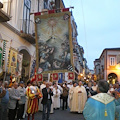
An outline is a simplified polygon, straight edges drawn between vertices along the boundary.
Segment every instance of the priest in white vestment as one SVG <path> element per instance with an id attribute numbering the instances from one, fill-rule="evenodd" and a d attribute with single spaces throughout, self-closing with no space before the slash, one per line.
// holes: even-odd
<path id="1" fill-rule="evenodd" d="M 69 90 L 73 87 L 73 83 L 71 82 L 66 86 L 70 89 Z"/>
<path id="2" fill-rule="evenodd" d="M 75 104 L 71 106 L 71 112 L 75 112 L 82 113 L 84 109 L 85 104 L 87 100 L 87 94 L 86 90 L 84 86 L 82 86 L 82 81 L 79 81 L 79 84 L 75 89 L 73 96 L 73 101 L 71 101 Z"/>
<path id="3" fill-rule="evenodd" d="M 96 82 L 94 82 L 92 88 L 93 91 L 97 91 L 97 87 L 98 87 Z"/>
<path id="4" fill-rule="evenodd" d="M 73 101 L 73 97 L 74 91 L 76 87 L 77 83 L 76 85 L 76 82 L 73 82 L 73 87 L 70 88 L 69 93 L 69 108 L 71 109 L 72 104 L 74 107 L 74 105 L 76 103 L 72 102 Z"/>
<path id="5" fill-rule="evenodd" d="M 97 90 L 98 94 L 90 97 L 86 103 L 83 114 L 85 119 L 86 120 L 116 120 L 115 117 L 115 112 L 116 108 L 115 104 L 114 97 L 113 97 L 108 94 L 107 93 L 109 89 L 109 83 L 108 85 L 107 81 L 103 80 L 99 80 L 98 84 L 98 88 Z"/>
<path id="6" fill-rule="evenodd" d="M 59 109 L 60 107 L 60 95 L 61 93 L 57 86 L 56 86 L 53 92 L 53 96 L 54 104 L 53 103 L 54 109 Z"/>

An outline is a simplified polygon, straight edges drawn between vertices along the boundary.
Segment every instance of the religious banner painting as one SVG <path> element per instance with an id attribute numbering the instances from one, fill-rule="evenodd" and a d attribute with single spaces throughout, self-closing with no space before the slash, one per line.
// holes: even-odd
<path id="1" fill-rule="evenodd" d="M 10 73 L 15 75 L 16 74 L 17 62 L 17 57 L 18 51 L 13 48 L 10 48 L 10 52 L 9 65 L 9 71 Z"/>
<path id="2" fill-rule="evenodd" d="M 74 80 L 74 76 L 75 77 L 73 72 L 69 72 L 68 75 L 68 80 Z"/>
<path id="3" fill-rule="evenodd" d="M 53 76 L 53 81 L 58 81 L 59 77 L 58 73 L 54 73 L 52 74 Z"/>
<path id="4" fill-rule="evenodd" d="M 63 83 L 63 73 L 59 73 L 59 78 L 58 83 Z"/>
<path id="5" fill-rule="evenodd" d="M 24 54 L 19 54 L 21 53 L 17 54 L 17 65 L 16 72 L 16 76 L 20 77 L 21 76 L 22 68 L 23 55 Z"/>
<path id="6" fill-rule="evenodd" d="M 62 12 L 60 13 L 49 14 L 41 15 L 37 14 L 35 15 L 36 31 L 36 45 L 37 61 L 38 73 L 40 72 L 41 74 L 41 71 L 47 73 L 51 73 L 54 71 L 52 70 L 59 72 L 64 71 L 68 71 L 67 67 L 72 64 L 73 55 L 72 50 L 73 52 L 72 45 L 72 37 L 71 26 L 71 22 L 70 15 L 71 17 L 71 12 Z"/>
<path id="7" fill-rule="evenodd" d="M 42 74 L 38 74 L 37 77 L 37 78 L 39 82 L 42 81 L 43 81 L 43 77 Z"/>

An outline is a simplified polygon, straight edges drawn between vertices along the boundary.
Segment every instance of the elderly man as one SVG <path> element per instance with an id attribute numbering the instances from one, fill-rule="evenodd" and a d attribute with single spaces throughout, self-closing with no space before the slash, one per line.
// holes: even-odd
<path id="1" fill-rule="evenodd" d="M 21 100 L 19 100 L 18 105 L 18 111 L 17 116 L 18 120 L 23 118 L 24 108 L 25 108 L 26 96 L 26 90 L 24 86 L 24 82 L 22 81 L 20 81 L 20 86 L 17 88 L 20 94 Z"/>
<path id="2" fill-rule="evenodd" d="M 98 88 L 97 90 L 98 94 L 93 96 L 90 98 L 88 100 L 85 106 L 84 111 L 83 113 L 86 120 L 115 120 L 115 105 L 114 98 L 111 96 L 107 94 L 107 93 L 109 89 L 109 83 L 108 85 L 107 81 L 103 80 L 100 80 L 98 84 Z"/>
<path id="3" fill-rule="evenodd" d="M 20 101 L 20 94 L 17 88 L 18 88 L 18 83 L 15 82 L 13 85 L 13 86 L 9 91 L 9 107 L 8 105 L 9 111 L 8 116 L 9 120 L 14 120 L 16 115 L 18 104 L 19 99 Z"/>
<path id="4" fill-rule="evenodd" d="M 43 98 L 41 103 L 43 104 L 43 109 L 42 120 L 49 120 L 50 111 L 52 102 L 52 99 L 53 93 L 49 86 L 49 84 L 47 81 L 46 86 L 46 87 L 42 89 Z M 46 114 L 46 109 L 47 111 L 47 117 Z"/>

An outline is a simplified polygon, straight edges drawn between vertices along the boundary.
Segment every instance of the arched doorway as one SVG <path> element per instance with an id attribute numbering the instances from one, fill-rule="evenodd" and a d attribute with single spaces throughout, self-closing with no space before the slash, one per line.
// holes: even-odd
<path id="1" fill-rule="evenodd" d="M 108 82 L 111 84 L 115 84 L 116 83 L 118 79 L 116 74 L 114 73 L 110 73 L 108 76 Z"/>
<path id="2" fill-rule="evenodd" d="M 21 77 L 24 82 L 25 82 L 29 79 L 30 73 L 30 65 L 31 57 L 29 53 L 26 49 L 21 49 L 23 50 L 18 51 L 23 54 L 23 59 L 22 66 L 22 70 Z"/>

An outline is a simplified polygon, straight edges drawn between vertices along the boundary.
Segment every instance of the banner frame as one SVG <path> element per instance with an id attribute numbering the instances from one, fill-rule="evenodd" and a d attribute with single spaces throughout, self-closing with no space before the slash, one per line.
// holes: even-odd
<path id="1" fill-rule="evenodd" d="M 68 21 L 69 39 L 70 49 L 70 53 L 71 57 L 70 58 L 71 64 L 73 67 L 73 71 L 75 68 L 74 69 L 73 56 L 73 47 L 72 40 L 73 42 L 72 37 L 72 33 L 71 18 L 71 12 L 69 11 L 65 12 L 64 12 L 49 14 L 40 15 L 36 16 L 34 14 L 34 20 L 36 20 L 38 18 L 42 19 L 46 19 L 50 17 L 56 17 L 65 16 L 63 15 L 68 14 L 70 17 Z M 38 49 L 38 42 L 37 35 L 38 37 L 37 32 L 37 25 L 35 22 L 35 35 L 36 49 L 36 66 L 37 72 L 38 70 L 39 63 L 38 58 L 39 58 L 38 55 L 39 54 Z M 43 74 L 52 73 L 70 72 L 70 70 L 66 69 L 64 70 L 58 70 L 44 71 L 42 72 Z M 38 71 L 37 73 L 38 75 Z"/>

